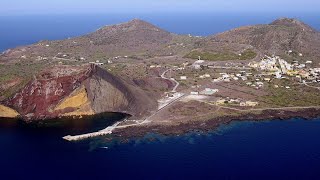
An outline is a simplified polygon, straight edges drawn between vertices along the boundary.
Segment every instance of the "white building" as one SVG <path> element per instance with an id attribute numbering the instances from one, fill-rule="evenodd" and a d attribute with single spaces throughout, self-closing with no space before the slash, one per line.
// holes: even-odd
<path id="1" fill-rule="evenodd" d="M 104 65 L 104 63 L 96 62 L 89 62 L 90 64 L 101 65 L 99 66 Z"/>
<path id="2" fill-rule="evenodd" d="M 205 88 L 205 90 L 201 91 L 200 94 L 207 95 L 213 95 L 213 94 L 218 92 L 220 90 L 217 89 Z"/>
<path id="3" fill-rule="evenodd" d="M 180 80 L 187 80 L 187 76 L 180 76 Z"/>
<path id="4" fill-rule="evenodd" d="M 193 69 L 199 70 L 197 69 L 201 69 L 201 65 L 197 64 L 196 63 L 193 67 L 195 68 Z"/>
<path id="5" fill-rule="evenodd" d="M 191 95 L 199 95 L 199 92 L 190 92 Z"/>
<path id="6" fill-rule="evenodd" d="M 292 71 L 293 70 L 293 66 L 284 60 L 282 59 L 278 59 L 281 69 L 281 70 L 283 74 L 287 74 L 288 71 Z"/>
<path id="7" fill-rule="evenodd" d="M 245 107 L 245 106 L 249 107 L 253 107 L 258 105 L 260 103 L 251 101 L 246 101 L 244 102 L 240 102 L 240 106 Z"/>
<path id="8" fill-rule="evenodd" d="M 278 71 L 275 73 L 275 75 L 277 79 L 281 79 L 282 77 L 281 73 Z"/>

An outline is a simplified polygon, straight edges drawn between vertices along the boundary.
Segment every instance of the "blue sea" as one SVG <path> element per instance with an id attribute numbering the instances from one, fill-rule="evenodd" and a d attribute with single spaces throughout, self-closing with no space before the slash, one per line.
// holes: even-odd
<path id="1" fill-rule="evenodd" d="M 268 179 L 320 179 L 320 140 L 320 120 L 312 120 L 294 119 L 287 121 L 281 121 L 277 120 L 262 122 L 236 122 L 221 127 L 217 130 L 207 133 L 193 133 L 177 136 L 168 137 L 154 134 L 148 134 L 144 138 L 134 139 L 128 142 L 122 143 L 116 140 L 108 142 L 100 138 L 74 143 L 66 142 L 60 138 L 68 132 L 55 131 L 45 128 L 0 128 L 0 179 L 40 179 L 52 180 L 63 179 L 160 179 Z"/>
<path id="2" fill-rule="evenodd" d="M 164 136 L 157 134 L 148 134 L 143 138 L 134 138 L 125 143 L 117 140 L 107 141 L 102 137 L 79 142 L 67 142 L 62 139 L 63 135 L 88 132 L 104 128 L 113 122 L 124 118 L 118 114 L 114 114 L 107 117 L 85 120 L 67 120 L 63 122 L 58 120 L 48 124 L 26 124 L 16 121 L 0 119 L 0 179 L 7 180 L 16 179 L 47 180 L 74 179 L 78 180 L 103 179 L 231 179 L 313 179 L 320 179 L 320 119 L 307 120 L 296 118 L 285 121 L 276 120 L 259 122 L 234 122 L 207 133 L 191 133 L 178 136 Z M 289 15 L 278 13 L 280 14 L 197 14 L 193 15 L 183 14 L 154 15 L 150 14 L 132 14 L 62 15 L 30 16 L 0 16 L 0 51 L 46 39 L 51 40 L 77 36 L 91 32 L 104 25 L 124 22 L 134 18 L 141 18 L 171 32 L 181 34 L 208 35 L 221 32 L 236 27 L 244 25 L 269 23 L 277 18 L 286 16 L 299 18 L 316 29 L 320 29 L 319 14 L 295 14 Z"/>
<path id="3" fill-rule="evenodd" d="M 297 18 L 317 29 L 320 30 L 320 13 L 315 14 L 313 13 L 275 13 L 271 14 L 265 13 L 258 13 L 254 14 L 250 13 L 242 13 L 226 14 L 218 13 L 196 14 L 174 14 L 170 13 L 166 14 L 105 14 L 85 15 L 81 14 L 69 15 L 46 15 L 6 16 L 2 16 L 0 11 L 0 52 L 9 48 L 13 48 L 20 45 L 25 45 L 37 42 L 41 40 L 54 40 L 83 35 L 92 32 L 105 25 L 107 25 L 126 22 L 134 18 L 139 18 L 162 28 L 168 31 L 179 34 L 188 34 L 204 36 L 218 33 L 238 27 L 247 25 L 264 24 L 270 23 L 277 18 L 284 17 Z"/>

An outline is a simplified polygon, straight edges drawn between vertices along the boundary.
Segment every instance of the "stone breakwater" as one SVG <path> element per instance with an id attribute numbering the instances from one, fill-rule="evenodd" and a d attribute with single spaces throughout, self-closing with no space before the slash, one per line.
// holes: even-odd
<path id="1" fill-rule="evenodd" d="M 122 122 L 118 122 L 113 125 L 108 127 L 107 128 L 97 132 L 84 134 L 80 135 L 73 136 L 69 135 L 62 138 L 69 141 L 77 141 L 86 139 L 95 137 L 107 135 L 112 134 L 112 131 Z"/>

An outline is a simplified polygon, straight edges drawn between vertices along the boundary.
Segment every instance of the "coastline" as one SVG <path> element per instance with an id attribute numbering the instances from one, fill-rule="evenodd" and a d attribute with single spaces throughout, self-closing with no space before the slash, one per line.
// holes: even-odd
<path id="1" fill-rule="evenodd" d="M 174 125 L 158 125 L 160 124 L 152 125 L 152 124 L 141 126 L 132 126 L 124 128 L 114 130 L 111 135 L 112 137 L 109 136 L 105 139 L 110 139 L 117 138 L 123 141 L 133 138 L 139 138 L 144 136 L 149 133 L 155 133 L 167 136 L 186 134 L 186 133 L 194 131 L 208 132 L 216 129 L 220 126 L 229 124 L 235 121 L 258 121 L 281 120 L 288 120 L 294 118 L 300 118 L 310 120 L 320 117 L 320 108 L 310 108 L 306 109 L 293 111 L 285 110 L 262 110 L 260 114 L 254 113 L 249 113 L 236 116 L 224 116 L 212 118 L 209 120 L 202 120 L 192 121 L 192 120 Z"/>

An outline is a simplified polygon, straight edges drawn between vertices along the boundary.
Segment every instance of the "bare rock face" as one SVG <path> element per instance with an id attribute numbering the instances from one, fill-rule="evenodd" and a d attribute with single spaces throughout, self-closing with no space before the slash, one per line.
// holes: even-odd
<path id="1" fill-rule="evenodd" d="M 7 107 L 17 111 L 21 117 L 27 120 L 38 120 L 58 117 L 58 116 L 81 115 L 89 115 L 107 112 L 117 112 L 126 113 L 138 118 L 144 117 L 153 110 L 157 108 L 157 104 L 155 100 L 139 87 L 129 83 L 109 73 L 103 69 L 93 65 L 87 66 L 61 66 L 45 71 L 36 77 L 17 93 L 12 97 L 6 100 L 2 103 Z"/>
<path id="2" fill-rule="evenodd" d="M 43 118 L 56 116 L 57 114 L 48 110 L 56 105 L 57 105 L 60 100 L 68 95 L 79 87 L 80 87 L 81 83 L 91 75 L 88 67 L 84 67 L 70 68 L 64 66 L 45 71 L 36 77 L 31 81 L 22 89 L 12 97 L 8 99 L 5 103 L 9 106 L 15 109 L 24 117 L 29 119 L 38 118 Z"/>
<path id="3" fill-rule="evenodd" d="M 121 111 L 127 107 L 128 106 L 128 102 L 124 94 L 110 83 L 98 77 L 95 77 L 89 80 L 89 88 L 90 86 L 89 95 L 91 98 L 92 102 L 92 106 L 95 112 L 100 113 L 107 111 Z"/>
<path id="4" fill-rule="evenodd" d="M 157 108 L 157 103 L 156 99 L 138 86 L 131 82 L 126 81 L 120 78 L 113 75 L 99 67 L 95 66 L 93 70 L 93 76 L 86 82 L 86 86 L 88 90 L 88 95 L 92 102 L 92 107 L 96 113 L 107 112 L 120 112 L 129 114 L 133 116 L 133 118 L 140 118 L 149 114 L 149 113 Z"/>

